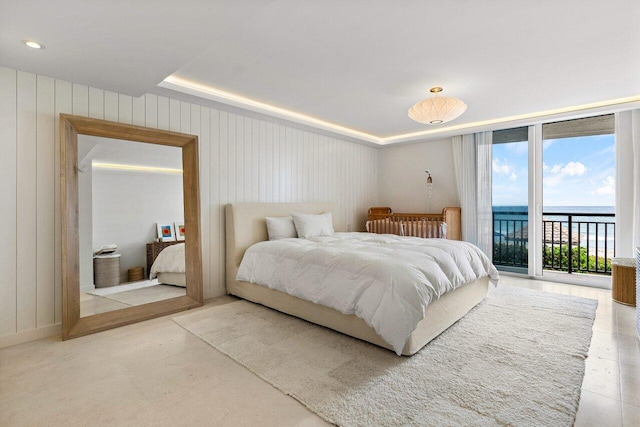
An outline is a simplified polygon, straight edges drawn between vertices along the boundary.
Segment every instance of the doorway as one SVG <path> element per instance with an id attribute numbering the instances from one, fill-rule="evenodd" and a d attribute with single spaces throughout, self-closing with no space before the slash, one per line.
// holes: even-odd
<path id="1" fill-rule="evenodd" d="M 568 276 L 592 275 L 611 276 L 611 260 L 615 255 L 615 158 L 614 115 L 606 115 L 503 130 L 493 132 L 492 183 L 493 227 L 493 261 L 499 270 L 539 277 L 543 275 L 560 280 L 572 281 Z"/>

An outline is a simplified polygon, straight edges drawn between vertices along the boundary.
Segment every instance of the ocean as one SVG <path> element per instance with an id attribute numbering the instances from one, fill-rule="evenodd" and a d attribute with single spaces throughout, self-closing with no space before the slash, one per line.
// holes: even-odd
<path id="1" fill-rule="evenodd" d="M 543 209 L 543 216 L 544 220 L 567 220 L 566 215 L 553 215 L 554 213 L 584 214 L 574 218 L 579 221 L 602 222 L 615 222 L 615 217 L 601 216 L 597 214 L 615 214 L 615 206 L 545 206 Z M 526 220 L 528 217 L 528 210 L 527 206 L 493 206 L 493 211 L 496 219 L 507 219 Z"/>

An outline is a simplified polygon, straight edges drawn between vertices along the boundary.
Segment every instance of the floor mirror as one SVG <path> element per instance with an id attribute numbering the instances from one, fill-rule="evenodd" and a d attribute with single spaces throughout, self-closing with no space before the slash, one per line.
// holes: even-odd
<path id="1" fill-rule="evenodd" d="M 201 306 L 203 301 L 201 253 L 198 154 L 198 136 L 64 114 L 60 114 L 60 156 L 62 240 L 62 339 L 69 339 Z"/>

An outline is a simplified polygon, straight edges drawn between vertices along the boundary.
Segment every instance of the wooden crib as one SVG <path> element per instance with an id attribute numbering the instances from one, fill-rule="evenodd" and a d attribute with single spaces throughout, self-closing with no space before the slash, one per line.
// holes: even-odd
<path id="1" fill-rule="evenodd" d="M 415 213 L 394 213 L 390 207 L 371 207 L 368 212 L 368 218 L 366 226 L 366 231 L 381 234 L 391 234 L 427 238 L 445 238 L 453 240 L 461 240 L 461 209 L 458 207 L 450 207 L 444 208 L 441 214 Z"/>

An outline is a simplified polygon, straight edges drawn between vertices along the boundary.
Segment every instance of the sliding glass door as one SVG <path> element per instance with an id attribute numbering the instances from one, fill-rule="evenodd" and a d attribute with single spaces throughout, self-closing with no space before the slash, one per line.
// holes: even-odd
<path id="1" fill-rule="evenodd" d="M 614 183 L 615 171 L 614 154 L 613 115 L 609 115 L 502 130 L 493 132 L 492 185 L 493 227 L 493 262 L 500 270 L 540 277 L 544 274 L 562 280 L 572 281 L 567 275 L 586 273 L 606 276 L 611 274 L 610 263 L 615 242 Z"/>
<path id="2" fill-rule="evenodd" d="M 543 228 L 543 266 L 545 274 L 568 275 L 588 274 L 606 276 L 611 275 L 611 260 L 614 256 L 615 230 L 615 158 L 614 115 L 606 115 L 545 124 L 542 127 L 543 147 L 543 187 L 544 191 Z"/>
<path id="3" fill-rule="evenodd" d="M 518 128 L 493 132 L 492 165 L 493 249 L 493 263 L 502 270 L 526 274 L 528 270 L 528 225 L 529 202 L 528 197 L 529 167 L 528 163 L 529 153 L 528 131 L 527 127 Z"/>

